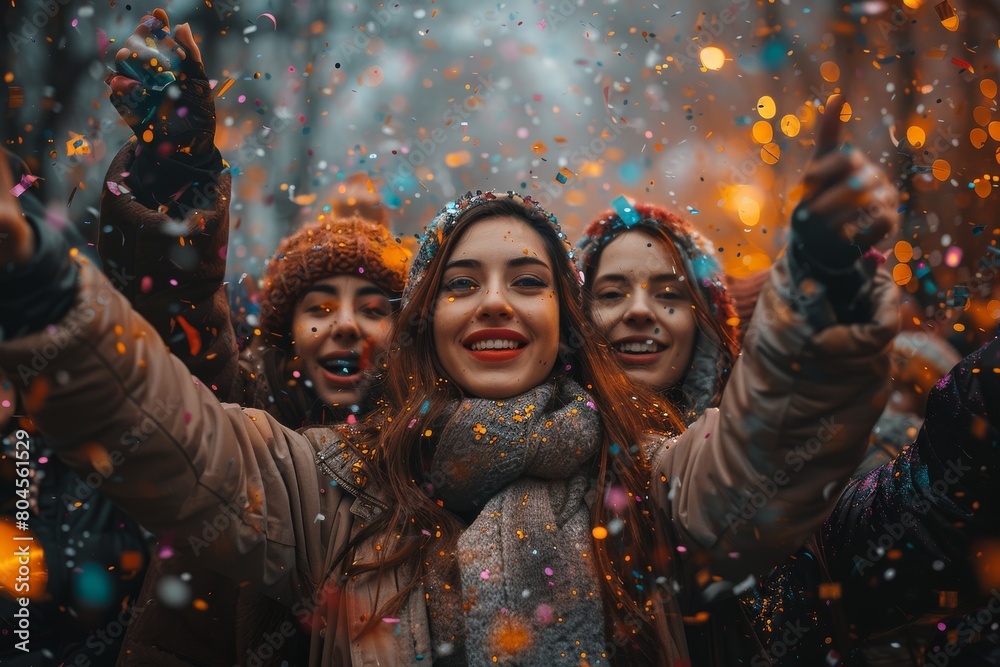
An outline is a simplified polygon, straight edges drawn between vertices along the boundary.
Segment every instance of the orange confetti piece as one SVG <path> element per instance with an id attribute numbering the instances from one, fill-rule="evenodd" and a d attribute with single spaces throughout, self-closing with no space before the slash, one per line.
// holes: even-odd
<path id="1" fill-rule="evenodd" d="M 530 648 L 533 642 L 533 634 L 530 628 L 524 624 L 514 619 L 501 617 L 491 633 L 491 643 L 494 649 L 504 655 L 515 655 Z"/>
<path id="2" fill-rule="evenodd" d="M 836 582 L 829 582 L 825 583 L 820 583 L 818 592 L 821 599 L 835 600 L 841 598 L 841 584 Z"/>
<path id="3" fill-rule="evenodd" d="M 39 376 L 31 382 L 25 395 L 25 405 L 27 412 L 32 413 L 40 409 L 44 404 L 50 393 L 51 385 L 49 380 L 43 376 Z"/>
<path id="4" fill-rule="evenodd" d="M 0 596 L 13 600 L 23 597 L 32 600 L 44 599 L 48 580 L 43 548 L 40 541 L 29 530 L 18 530 L 11 519 L 1 518 L 0 523 L 0 579 Z M 17 552 L 19 546 L 30 545 L 27 567 L 30 571 L 25 582 L 20 569 L 25 566 Z"/>
<path id="5" fill-rule="evenodd" d="M 957 607 L 959 600 L 957 591 L 939 591 L 939 607 L 946 609 L 953 609 Z"/>
<path id="6" fill-rule="evenodd" d="M 216 88 L 213 95 L 214 98 L 218 98 L 223 96 L 232 86 L 235 82 L 235 78 L 229 78 Z"/>
<path id="7" fill-rule="evenodd" d="M 201 349 L 202 345 L 201 337 L 197 330 L 188 323 L 182 316 L 178 315 L 176 319 L 182 328 L 188 341 L 190 353 L 193 356 L 197 356 Z"/>
<path id="8" fill-rule="evenodd" d="M 460 167 L 466 165 L 471 162 L 471 155 L 469 151 L 463 151 L 465 150 L 449 153 L 445 156 L 445 163 L 447 167 L 452 168 Z"/>
<path id="9" fill-rule="evenodd" d="M 119 562 L 121 569 L 126 570 L 139 571 L 142 567 L 144 559 L 142 553 L 138 551 L 124 551 L 120 553 Z"/>

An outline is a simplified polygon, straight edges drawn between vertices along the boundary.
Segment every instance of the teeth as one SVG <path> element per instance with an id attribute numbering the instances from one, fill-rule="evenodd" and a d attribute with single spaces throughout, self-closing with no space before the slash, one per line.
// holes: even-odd
<path id="1" fill-rule="evenodd" d="M 520 347 L 520 343 L 510 340 L 484 340 L 473 343 L 471 347 L 472 351 L 477 351 L 499 349 L 516 349 Z"/>
<path id="2" fill-rule="evenodd" d="M 662 347 L 658 344 L 651 340 L 640 342 L 629 342 L 621 343 L 616 346 L 618 351 L 628 353 L 648 353 L 661 351 Z"/>

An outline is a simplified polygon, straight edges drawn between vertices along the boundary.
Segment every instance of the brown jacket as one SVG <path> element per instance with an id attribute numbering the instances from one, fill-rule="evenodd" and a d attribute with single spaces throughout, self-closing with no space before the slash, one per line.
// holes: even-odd
<path id="1" fill-rule="evenodd" d="M 268 413 L 222 404 L 168 352 L 154 331 L 92 266 L 82 266 L 75 308 L 54 327 L 0 344 L 0 367 L 12 378 L 38 349 L 60 349 L 42 373 L 46 397 L 32 414 L 40 430 L 79 473 L 103 475 L 102 491 L 153 532 L 172 535 L 174 547 L 239 581 L 248 581 L 310 623 L 312 665 L 427 663 L 430 640 L 421 593 L 416 590 L 399 621 L 363 635 L 358 633 L 377 605 L 371 575 L 346 580 L 331 571 L 334 558 L 364 521 L 383 508 L 377 489 L 368 489 L 333 430 L 315 428 L 299 433 L 280 426 Z M 822 312 L 808 302 L 823 298 L 821 290 L 806 298 L 791 288 L 783 260 L 776 265 L 719 410 L 710 410 L 683 434 L 653 447 L 650 500 L 662 535 L 673 533 L 690 560 L 680 583 L 693 589 L 707 565 L 710 585 L 735 583 L 774 564 L 815 532 L 832 508 L 864 451 L 869 433 L 886 399 L 887 350 L 897 325 L 893 283 L 882 273 L 874 288 L 875 315 L 871 323 L 814 328 L 798 312 Z M 667 598 L 659 632 L 674 655 L 686 655 L 677 599 Z M 379 595 L 392 595 L 394 581 L 382 581 Z"/>

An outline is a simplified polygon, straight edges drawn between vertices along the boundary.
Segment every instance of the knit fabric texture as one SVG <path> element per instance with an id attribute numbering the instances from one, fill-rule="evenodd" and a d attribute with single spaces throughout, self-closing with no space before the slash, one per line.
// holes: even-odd
<path id="1" fill-rule="evenodd" d="M 432 633 L 440 659 L 443 646 L 459 642 L 467 665 L 515 664 L 526 665 L 573 664 L 607 665 L 600 581 L 594 564 L 590 514 L 585 498 L 590 485 L 590 465 L 600 446 L 600 420 L 588 393 L 574 381 L 564 380 L 544 384 L 507 400 L 465 399 L 458 402 L 438 438 L 430 472 L 436 498 L 449 510 L 477 517 L 460 535 L 454 548 L 461 587 L 428 586 Z"/>
<path id="2" fill-rule="evenodd" d="M 320 280 L 336 275 L 352 275 L 369 281 L 387 293 L 392 298 L 398 298 L 404 288 L 410 255 L 382 224 L 354 216 L 306 226 L 281 241 L 275 255 L 267 264 L 262 290 L 260 324 L 265 336 L 274 338 L 271 342 L 281 343 L 286 341 L 295 304 L 305 289 Z"/>

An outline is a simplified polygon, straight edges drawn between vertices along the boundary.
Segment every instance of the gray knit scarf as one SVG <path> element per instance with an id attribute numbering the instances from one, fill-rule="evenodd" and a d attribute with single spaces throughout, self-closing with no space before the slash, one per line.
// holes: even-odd
<path id="1" fill-rule="evenodd" d="M 470 665 L 523 665 L 580 664 L 583 658 L 592 665 L 607 664 L 600 656 L 606 644 L 600 588 L 594 558 L 590 513 L 584 498 L 591 484 L 588 468 L 600 445 L 600 419 L 588 394 L 574 381 L 548 383 L 508 400 L 464 399 L 456 404 L 454 413 L 440 431 L 430 471 L 435 497 L 456 514 L 476 517 L 458 538 L 448 574 L 430 575 L 427 585 L 432 637 L 435 643 L 435 663 L 466 662 Z M 461 582 L 461 592 L 455 591 L 455 577 Z"/>

